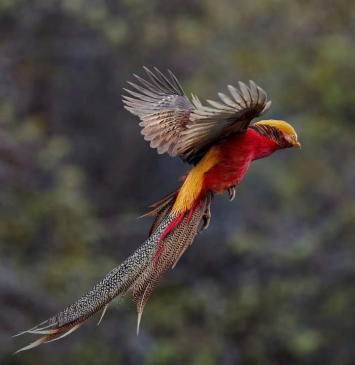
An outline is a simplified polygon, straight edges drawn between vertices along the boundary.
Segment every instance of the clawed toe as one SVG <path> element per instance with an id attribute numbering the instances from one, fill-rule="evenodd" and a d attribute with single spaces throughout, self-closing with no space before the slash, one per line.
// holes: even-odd
<path id="1" fill-rule="evenodd" d="M 209 204 L 203 216 L 203 224 L 201 228 L 197 233 L 198 234 L 202 233 L 204 231 L 208 228 L 210 223 L 211 217 L 210 205 Z"/>
<path id="2" fill-rule="evenodd" d="M 233 201 L 235 197 L 236 193 L 236 186 L 233 186 L 229 188 L 228 187 L 229 201 Z"/>

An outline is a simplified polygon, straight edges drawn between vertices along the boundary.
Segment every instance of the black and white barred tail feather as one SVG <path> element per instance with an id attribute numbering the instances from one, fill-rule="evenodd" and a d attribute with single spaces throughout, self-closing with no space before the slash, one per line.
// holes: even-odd
<path id="1" fill-rule="evenodd" d="M 89 318 L 103 308 L 103 313 L 100 322 L 110 302 L 119 295 L 123 295 L 132 289 L 133 294 L 133 302 L 137 305 L 138 319 L 137 334 L 144 307 L 163 274 L 177 263 L 183 253 L 192 242 L 197 232 L 199 224 L 208 210 L 212 198 L 210 194 L 191 211 L 178 218 L 171 210 L 175 200 L 172 194 L 158 203 L 152 213 L 157 216 L 159 220 L 164 217 L 161 223 L 155 228 L 146 242 L 129 257 L 109 273 L 87 293 L 71 305 L 51 318 L 32 328 L 19 334 L 20 335 L 27 333 L 32 334 L 45 335 L 44 337 L 17 351 L 18 352 L 30 349 L 44 343 L 50 342 L 64 337 L 76 330 Z M 167 228 L 173 224 L 179 218 L 179 223 L 172 231 L 165 235 Z M 167 212 L 167 203 L 171 211 Z"/>
<path id="2" fill-rule="evenodd" d="M 45 334 L 46 336 L 19 351 L 27 350 L 42 343 L 51 341 L 55 337 L 65 332 L 75 330 L 84 322 L 98 311 L 106 306 L 115 298 L 119 295 L 127 292 L 131 287 L 139 276 L 154 258 L 156 251 L 156 247 L 161 234 L 173 219 L 173 217 L 168 217 L 159 227 L 153 235 L 138 249 L 127 259 L 120 265 L 107 274 L 105 278 L 98 283 L 93 288 L 74 303 L 53 317 L 33 328 L 27 331 L 20 333 Z"/>

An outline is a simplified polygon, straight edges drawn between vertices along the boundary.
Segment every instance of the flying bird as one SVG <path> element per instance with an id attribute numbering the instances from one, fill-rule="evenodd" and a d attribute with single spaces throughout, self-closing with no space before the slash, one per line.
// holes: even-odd
<path id="1" fill-rule="evenodd" d="M 23 351 L 63 337 L 73 332 L 98 311 L 103 309 L 101 320 L 110 302 L 116 297 L 132 291 L 138 314 L 137 335 L 144 307 L 163 274 L 170 268 L 174 268 L 184 252 L 192 243 L 196 235 L 208 227 L 211 215 L 210 206 L 214 195 L 228 193 L 230 201 L 234 199 L 236 189 L 246 173 L 252 161 L 264 158 L 279 150 L 292 147 L 301 148 L 294 127 L 282 120 L 263 120 L 251 125 L 253 119 L 264 115 L 269 109 L 271 104 L 264 90 L 251 81 L 248 86 L 239 81 L 239 89 L 228 85 L 230 95 L 219 93 L 221 102 L 207 100 L 210 106 L 204 106 L 194 94 L 190 100 L 185 94 L 176 77 L 169 71 L 170 80 L 157 69 L 153 72 L 145 68 L 151 82 L 134 75 L 140 85 L 129 82 L 132 89 L 126 90 L 128 95 L 122 97 L 126 109 L 140 118 L 141 132 L 152 148 L 156 148 L 159 154 L 167 153 L 171 156 L 178 156 L 193 166 L 189 173 L 185 176 L 181 187 L 153 205 L 151 211 L 144 216 L 155 216 L 148 239 L 129 257 L 77 301 L 56 315 L 24 333 L 43 335 L 45 336 L 18 351 Z"/>

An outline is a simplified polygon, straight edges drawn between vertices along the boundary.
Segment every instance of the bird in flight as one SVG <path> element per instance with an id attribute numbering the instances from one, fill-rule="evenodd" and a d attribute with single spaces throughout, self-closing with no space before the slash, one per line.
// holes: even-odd
<path id="1" fill-rule="evenodd" d="M 192 243 L 196 235 L 208 227 L 210 220 L 210 206 L 214 195 L 227 192 L 230 200 L 234 200 L 236 188 L 246 173 L 252 161 L 266 157 L 279 150 L 292 147 L 301 148 L 294 127 L 282 120 L 263 120 L 250 125 L 253 119 L 264 115 L 269 109 L 271 104 L 264 90 L 251 81 L 248 86 L 239 81 L 239 89 L 228 85 L 230 95 L 219 93 L 221 102 L 207 100 L 210 106 L 203 106 L 195 94 L 190 101 L 175 76 L 169 71 L 170 80 L 157 69 L 153 72 L 145 68 L 151 82 L 134 75 L 140 85 L 129 82 L 133 90 L 126 90 L 129 96 L 122 96 L 126 109 L 140 118 L 141 132 L 152 148 L 156 148 L 159 154 L 167 153 L 171 156 L 178 156 L 193 166 L 180 188 L 153 205 L 151 211 L 144 216 L 155 216 L 148 239 L 129 257 L 77 301 L 56 315 L 24 333 L 36 334 L 45 336 L 18 351 L 26 350 L 61 338 L 73 332 L 98 311 L 103 309 L 101 320 L 110 302 L 119 295 L 123 296 L 130 290 L 133 294 L 133 302 L 137 307 L 138 319 L 137 334 L 144 307 L 163 274 L 170 268 L 174 268 L 184 252 Z"/>

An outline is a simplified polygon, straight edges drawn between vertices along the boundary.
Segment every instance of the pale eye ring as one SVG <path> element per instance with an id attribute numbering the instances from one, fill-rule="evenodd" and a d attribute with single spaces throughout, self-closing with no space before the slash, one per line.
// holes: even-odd
<path id="1" fill-rule="evenodd" d="M 291 137 L 294 141 L 296 139 L 295 135 L 292 135 Z"/>

